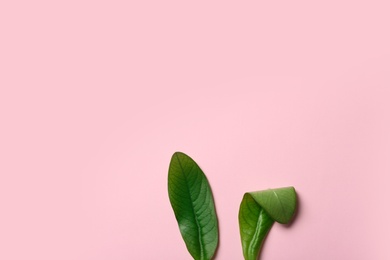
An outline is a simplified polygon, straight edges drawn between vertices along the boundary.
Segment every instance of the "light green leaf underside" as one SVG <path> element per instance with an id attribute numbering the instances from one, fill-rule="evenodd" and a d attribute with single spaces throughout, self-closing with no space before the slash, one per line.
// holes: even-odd
<path id="1" fill-rule="evenodd" d="M 296 193 L 294 187 L 284 187 L 286 188 L 271 189 L 260 191 L 254 192 L 250 192 L 251 195 L 258 204 L 270 215 L 272 219 L 279 223 L 286 224 L 290 221 L 294 214 L 296 206 Z"/>
<path id="2" fill-rule="evenodd" d="M 218 244 L 218 225 L 214 202 L 211 190 L 206 176 L 193 159 L 181 152 L 176 152 L 172 157 L 169 168 L 168 177 L 168 186 L 169 198 L 177 220 L 181 234 L 188 250 L 195 260 L 207 260 L 212 259 Z"/>
<path id="3" fill-rule="evenodd" d="M 239 221 L 241 240 L 244 258 L 247 260 L 256 260 L 266 237 L 274 222 L 287 223 L 291 220 L 295 212 L 296 204 L 296 195 L 294 187 L 285 187 L 287 188 L 282 188 L 255 192 L 245 193 L 240 206 L 239 215 Z"/>

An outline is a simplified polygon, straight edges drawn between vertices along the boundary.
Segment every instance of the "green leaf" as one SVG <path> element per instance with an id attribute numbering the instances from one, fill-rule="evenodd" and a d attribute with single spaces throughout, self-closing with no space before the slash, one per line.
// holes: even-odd
<path id="1" fill-rule="evenodd" d="M 284 224 L 290 222 L 294 215 L 296 208 L 296 195 L 294 187 L 287 187 L 285 188 L 271 189 L 267 190 L 247 193 L 245 193 L 240 206 L 239 215 L 239 220 L 241 240 L 244 258 L 247 260 L 256 260 L 260 252 L 263 243 L 270 229 L 275 221 Z"/>
<path id="2" fill-rule="evenodd" d="M 269 215 L 275 221 L 283 224 L 287 224 L 292 218 L 295 212 L 296 206 L 296 195 L 294 187 L 285 187 L 287 188 L 270 189 L 262 191 L 252 192 L 250 194 L 254 199 Z"/>
<path id="3" fill-rule="evenodd" d="M 170 164 L 168 175 L 168 188 L 169 198 L 182 236 L 188 250 L 195 260 L 208 260 L 212 258 L 216 250 L 218 242 L 218 223 L 212 193 L 206 176 L 194 160 L 182 152 L 177 152 L 173 154 Z"/>
<path id="4" fill-rule="evenodd" d="M 271 228 L 274 222 L 260 205 L 257 204 L 257 203 L 249 193 L 246 193 L 241 203 L 239 213 L 239 218 L 240 232 L 243 252 L 245 260 L 256 260 L 266 236 Z"/>

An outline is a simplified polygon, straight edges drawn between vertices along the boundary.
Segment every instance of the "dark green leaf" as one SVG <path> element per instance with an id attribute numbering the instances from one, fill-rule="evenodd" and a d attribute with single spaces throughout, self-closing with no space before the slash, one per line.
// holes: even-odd
<path id="1" fill-rule="evenodd" d="M 181 234 L 189 252 L 195 260 L 208 260 L 212 258 L 217 247 L 218 241 L 218 225 L 212 193 L 207 179 L 205 175 L 193 159 L 181 152 L 176 152 L 172 157 L 169 168 L 168 179 L 168 186 L 169 198 L 177 220 Z"/>
<path id="2" fill-rule="evenodd" d="M 257 203 L 249 193 L 246 193 L 241 203 L 239 212 L 239 216 L 240 232 L 243 251 L 244 257 L 247 260 L 256 260 L 265 237 L 268 233 L 274 222 L 268 215 L 261 206 L 260 207 Z"/>
<path id="3" fill-rule="evenodd" d="M 247 193 L 246 192 L 240 205 L 239 218 L 240 232 L 244 258 L 247 260 L 255 260 L 257 259 L 266 236 L 275 221 L 281 223 L 285 224 L 292 220 L 296 207 L 296 195 L 294 187 L 285 187 L 287 188 L 272 189 L 261 191 Z"/>

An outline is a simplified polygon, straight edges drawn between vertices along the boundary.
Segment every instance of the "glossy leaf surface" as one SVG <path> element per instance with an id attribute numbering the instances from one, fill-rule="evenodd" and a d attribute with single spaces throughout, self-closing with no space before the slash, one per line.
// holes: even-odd
<path id="1" fill-rule="evenodd" d="M 169 197 L 181 234 L 189 252 L 195 260 L 208 260 L 212 258 L 217 247 L 218 241 L 218 225 L 212 193 L 206 176 L 194 160 L 185 154 L 177 151 L 172 157 L 169 168 L 168 177 L 168 187 Z"/>
<path id="2" fill-rule="evenodd" d="M 246 193 L 241 203 L 239 212 L 239 216 L 240 232 L 243 252 L 245 260 L 256 260 L 264 240 L 274 222 L 265 211 L 253 198 L 249 193 Z"/>
<path id="3" fill-rule="evenodd" d="M 247 260 L 256 260 L 260 252 L 263 243 L 270 229 L 275 221 L 284 224 L 288 223 L 293 217 L 296 207 L 296 195 L 294 187 L 285 187 L 287 188 L 271 189 L 262 191 L 246 193 L 245 194 L 241 203 L 239 213 L 239 220 L 241 240 L 244 257 Z"/>

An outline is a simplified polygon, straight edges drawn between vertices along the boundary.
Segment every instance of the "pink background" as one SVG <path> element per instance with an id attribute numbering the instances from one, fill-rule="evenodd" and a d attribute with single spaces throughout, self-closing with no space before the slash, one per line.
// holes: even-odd
<path id="1" fill-rule="evenodd" d="M 244 192 L 292 185 L 296 187 L 300 199 L 299 214 L 291 227 L 274 226 L 265 244 L 262 259 L 339 260 L 390 260 L 389 198 L 390 148 L 390 5 L 388 0 L 349 1 L 345 0 L 315 1 L 133 1 L 5 1 L 0 6 L 0 260 L 74 260 L 191 259 L 182 241 L 167 195 L 167 171 L 170 158 L 174 151 L 182 151 L 193 157 L 206 173 L 213 188 L 220 225 L 220 245 L 216 260 L 242 259 L 237 217 L 239 204 Z"/>

